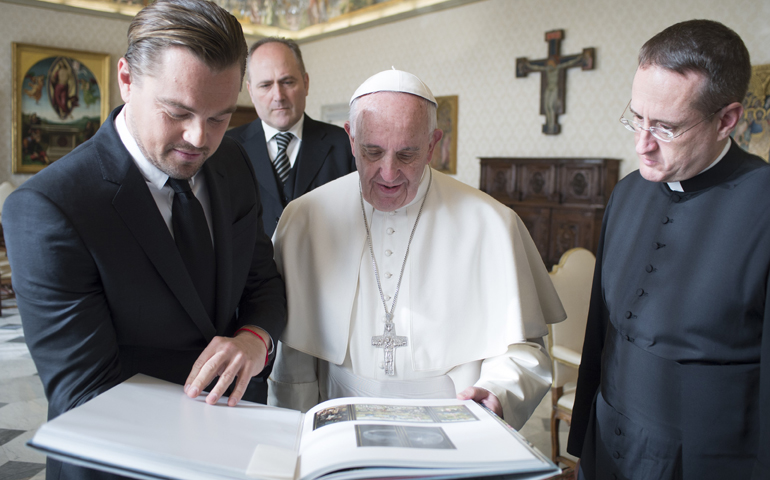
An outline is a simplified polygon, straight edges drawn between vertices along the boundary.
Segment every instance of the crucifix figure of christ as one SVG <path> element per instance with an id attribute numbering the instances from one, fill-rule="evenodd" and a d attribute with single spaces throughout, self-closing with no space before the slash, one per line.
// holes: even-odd
<path id="1" fill-rule="evenodd" d="M 546 116 L 546 122 L 541 129 L 543 133 L 549 135 L 555 135 L 560 133 L 560 126 L 558 122 L 558 115 L 565 113 L 566 73 L 568 68 L 580 66 L 582 70 L 593 70 L 595 61 L 595 48 L 589 48 L 583 49 L 582 53 L 568 56 L 560 56 L 561 42 L 564 37 L 564 30 L 555 30 L 546 32 L 545 39 L 548 43 L 548 58 L 530 61 L 525 57 L 516 58 L 516 78 L 527 77 L 530 72 L 541 72 L 540 114 Z"/>
<path id="2" fill-rule="evenodd" d="M 386 321 L 383 335 L 372 337 L 372 345 L 384 349 L 384 370 L 386 375 L 395 375 L 395 350 L 397 347 L 406 346 L 408 341 L 406 336 L 399 336 L 395 335 L 395 328 L 391 314 L 388 314 Z"/>

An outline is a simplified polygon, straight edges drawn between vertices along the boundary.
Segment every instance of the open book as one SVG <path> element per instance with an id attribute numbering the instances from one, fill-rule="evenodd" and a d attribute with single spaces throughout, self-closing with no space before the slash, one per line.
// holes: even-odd
<path id="1" fill-rule="evenodd" d="M 402 400 L 367 398 L 335 399 L 318 405 L 307 413 L 244 402 L 235 407 L 226 406 L 225 400 L 214 406 L 205 403 L 203 396 L 193 400 L 187 397 L 180 386 L 142 375 L 138 375 L 99 396 L 43 425 L 28 445 L 60 460 L 141 479 L 242 479 L 289 480 L 391 478 L 437 478 L 488 477 L 518 479 L 542 479 L 558 473 L 559 469 L 493 413 L 471 401 L 445 400 Z"/>

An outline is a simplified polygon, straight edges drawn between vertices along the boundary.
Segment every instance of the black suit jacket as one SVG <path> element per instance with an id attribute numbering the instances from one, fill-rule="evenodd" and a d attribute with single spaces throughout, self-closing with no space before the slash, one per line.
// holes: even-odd
<path id="1" fill-rule="evenodd" d="M 227 131 L 226 135 L 240 142 L 251 159 L 260 187 L 260 194 L 264 210 L 263 220 L 266 234 L 272 236 L 285 206 L 292 200 L 322 185 L 356 170 L 354 158 L 351 151 L 349 138 L 344 130 L 337 126 L 317 121 L 305 115 L 301 147 L 296 160 L 285 185 L 281 188 L 268 154 L 264 130 L 260 119 Z"/>
<path id="2" fill-rule="evenodd" d="M 172 238 L 142 175 L 116 133 L 114 122 L 118 107 L 94 137 L 23 184 L 6 200 L 3 210 L 3 224 L 16 295 L 26 339 L 49 400 L 49 419 L 85 402 L 139 372 L 183 385 L 197 357 L 216 335 L 231 336 L 238 327 L 249 324 L 262 327 L 277 341 L 285 325 L 285 288 L 274 264 L 271 240 L 263 233 L 258 187 L 248 158 L 238 144 L 226 138 L 203 167 L 210 198 L 217 271 L 216 288 L 216 319 L 209 319 Z M 103 478 L 107 475 L 49 460 L 48 478 Z"/>

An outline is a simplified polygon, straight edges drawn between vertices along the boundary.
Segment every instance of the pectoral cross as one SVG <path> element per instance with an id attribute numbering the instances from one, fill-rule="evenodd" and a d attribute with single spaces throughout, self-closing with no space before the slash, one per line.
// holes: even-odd
<path id="1" fill-rule="evenodd" d="M 372 336 L 372 345 L 376 347 L 384 349 L 384 366 L 385 374 L 391 376 L 395 375 L 395 348 L 407 345 L 408 341 L 407 336 L 397 336 L 395 333 L 395 326 L 392 321 L 392 313 L 387 313 L 383 336 Z"/>
<path id="2" fill-rule="evenodd" d="M 594 70 L 595 54 L 595 48 L 587 48 L 580 54 L 561 56 L 560 52 L 561 46 L 561 41 L 564 37 L 564 30 L 547 31 L 544 38 L 548 43 L 548 58 L 531 61 L 524 57 L 516 58 L 516 78 L 526 77 L 531 72 L 541 72 L 540 114 L 546 116 L 546 122 L 542 127 L 542 132 L 548 135 L 560 134 L 560 126 L 558 122 L 558 115 L 565 113 L 566 73 L 568 68 L 580 66 L 582 70 Z"/>

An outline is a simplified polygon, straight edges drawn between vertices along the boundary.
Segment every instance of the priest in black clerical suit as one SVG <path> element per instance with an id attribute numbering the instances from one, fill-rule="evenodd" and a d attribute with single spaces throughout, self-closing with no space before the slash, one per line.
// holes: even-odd
<path id="1" fill-rule="evenodd" d="M 304 114 L 305 100 L 308 93 L 309 81 L 299 48 L 295 42 L 286 39 L 269 37 L 261 40 L 251 47 L 249 55 L 247 88 L 260 119 L 228 131 L 227 135 L 241 143 L 251 159 L 259 184 L 264 213 L 263 217 L 265 232 L 271 237 L 284 208 L 288 202 L 328 182 L 355 171 L 355 163 L 347 135 L 341 127 L 317 121 Z M 276 159 L 281 152 L 275 134 L 291 132 L 285 158 L 290 164 L 276 167 Z"/>
<path id="2" fill-rule="evenodd" d="M 274 264 L 272 242 L 263 232 L 257 182 L 247 155 L 236 142 L 223 137 L 244 76 L 247 47 L 239 21 L 216 4 L 203 0 L 157 0 L 138 13 L 129 25 L 128 50 L 117 66 L 118 82 L 125 105 L 115 109 L 93 137 L 22 184 L 3 204 L 3 226 L 25 338 L 48 399 L 49 419 L 78 406 L 139 373 L 178 383 L 180 393 L 195 398 L 209 386 L 205 401 L 213 404 L 226 395 L 230 407 L 247 398 L 250 379 L 262 370 L 285 325 L 286 306 L 284 285 Z M 48 458 L 46 478 L 60 480 L 109 479 L 112 475 Z M 189 248 L 201 252 L 192 259 L 184 254 Z"/>
<path id="3" fill-rule="evenodd" d="M 580 458 L 580 476 L 586 479 L 770 479 L 770 194 L 770 167 L 761 159 L 740 149 L 729 136 L 741 116 L 751 71 L 748 51 L 736 33 L 717 22 L 697 20 L 673 25 L 649 40 L 641 50 L 630 103 L 620 121 L 634 133 L 641 169 L 630 174 L 616 185 L 604 215 L 568 447 L 568 451 Z"/>

